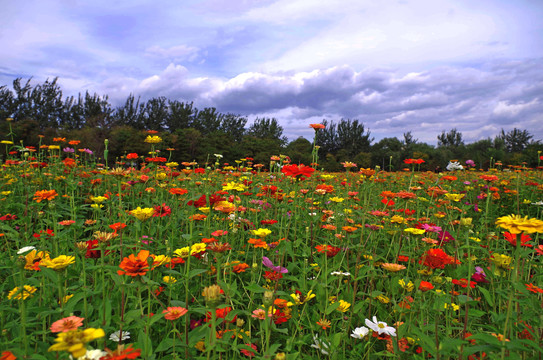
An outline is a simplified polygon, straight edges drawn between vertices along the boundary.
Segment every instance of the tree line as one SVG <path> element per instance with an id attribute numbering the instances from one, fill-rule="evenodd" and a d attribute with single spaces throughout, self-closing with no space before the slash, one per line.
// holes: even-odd
<path id="1" fill-rule="evenodd" d="M 434 146 L 419 141 L 409 132 L 403 133 L 403 138 L 387 137 L 375 143 L 369 129 L 357 119 L 321 120 L 325 128 L 317 131 L 316 142 L 301 137 L 289 142 L 283 133 L 283 129 L 276 118 L 257 118 L 247 127 L 248 118 L 239 114 L 221 113 L 215 107 L 198 108 L 192 103 L 158 97 L 145 101 L 130 94 L 122 106 L 114 107 L 110 104 L 108 96 L 88 93 L 64 97 L 56 78 L 33 86 L 30 79 L 25 82 L 19 78 L 13 81 L 12 90 L 5 85 L 0 87 L 0 119 L 12 118 L 11 124 L 17 139 L 25 145 L 38 146 L 40 139 L 39 135 L 44 135 L 43 144 L 57 136 L 82 141 L 83 146 L 93 150 L 98 158 L 103 154 L 105 138 L 109 140 L 108 150 L 110 159 L 120 159 L 123 155 L 133 152 L 146 156 L 151 148 L 144 141 L 148 130 L 156 130 L 163 139 L 163 148 L 173 148 L 171 161 L 197 161 L 201 164 L 214 161 L 213 153 L 223 155 L 223 162 L 233 163 L 237 159 L 251 157 L 255 163 L 268 165 L 271 156 L 282 154 L 289 156 L 293 163 L 311 164 L 313 144 L 319 147 L 319 168 L 329 171 L 338 171 L 342 169 L 342 162 L 353 162 L 364 168 L 379 166 L 386 170 L 399 170 L 404 167 L 403 160 L 409 158 L 423 158 L 422 170 L 433 170 L 445 167 L 449 160 L 473 160 L 478 168 L 487 168 L 495 162 L 516 165 L 537 166 L 542 144 L 526 130 L 514 129 L 508 132 L 503 130 L 496 136 L 465 145 L 461 132 L 454 128 L 437 135 L 438 145 Z M 0 124 L 0 131 L 5 134 L 9 133 L 7 121 Z"/>

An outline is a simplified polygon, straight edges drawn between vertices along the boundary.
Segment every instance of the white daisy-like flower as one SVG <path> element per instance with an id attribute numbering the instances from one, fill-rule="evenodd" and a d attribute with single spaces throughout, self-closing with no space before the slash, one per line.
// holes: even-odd
<path id="1" fill-rule="evenodd" d="M 351 335 L 351 337 L 358 339 L 361 339 L 368 335 L 369 331 L 369 329 L 364 326 L 362 326 L 354 329 Z"/>
<path id="2" fill-rule="evenodd" d="M 373 316 L 373 322 L 368 319 L 365 319 L 365 323 L 371 330 L 376 331 L 380 335 L 384 334 L 392 336 L 396 336 L 396 329 L 387 325 L 387 323 L 383 322 L 377 320 L 376 316 Z"/>
<path id="3" fill-rule="evenodd" d="M 313 337 L 314 342 L 315 343 L 310 346 L 312 347 L 320 350 L 322 354 L 327 355 L 329 355 L 328 349 L 329 351 L 330 347 L 330 343 L 328 343 L 318 338 L 318 334 L 315 334 Z"/>
<path id="4" fill-rule="evenodd" d="M 36 249 L 35 246 L 26 246 L 22 248 L 17 251 L 18 256 L 19 255 L 24 254 L 32 250 Z"/>
<path id="5" fill-rule="evenodd" d="M 340 276 L 348 276 L 352 275 L 348 272 L 333 271 L 332 273 L 331 271 L 331 275 Z"/>
<path id="6" fill-rule="evenodd" d="M 531 205 L 542 206 L 543 206 L 543 200 L 540 201 L 532 203 L 531 204 Z"/>
<path id="7" fill-rule="evenodd" d="M 109 340 L 116 342 L 122 341 L 130 339 L 130 332 L 123 330 L 122 333 L 122 340 L 120 337 L 120 330 L 118 331 L 116 331 L 110 335 Z"/>

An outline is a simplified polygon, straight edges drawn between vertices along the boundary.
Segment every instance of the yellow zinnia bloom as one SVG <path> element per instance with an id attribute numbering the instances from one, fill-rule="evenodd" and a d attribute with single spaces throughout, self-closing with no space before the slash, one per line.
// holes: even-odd
<path id="1" fill-rule="evenodd" d="M 160 137 L 155 135 L 155 136 L 148 135 L 144 141 L 144 142 L 152 144 L 156 144 L 161 142 L 163 140 Z"/>
<path id="2" fill-rule="evenodd" d="M 53 259 L 48 260 L 46 259 L 43 260 L 43 265 L 54 270 L 61 271 L 59 270 L 64 270 L 67 266 L 74 263 L 75 261 L 75 256 L 74 256 L 61 255 Z"/>
<path id="3" fill-rule="evenodd" d="M 104 330 L 100 329 L 89 328 L 81 331 L 80 329 L 67 332 L 60 332 L 55 340 L 56 344 L 52 345 L 48 350 L 49 352 L 54 351 L 66 351 L 70 352 L 72 356 L 76 358 L 84 356 L 87 352 L 86 347 L 86 343 L 105 336 Z"/>
<path id="4" fill-rule="evenodd" d="M 104 196 L 90 196 L 90 200 L 98 204 L 103 202 L 107 200 L 108 198 Z"/>
<path id="5" fill-rule="evenodd" d="M 337 310 L 344 313 L 347 312 L 351 305 L 351 304 L 343 300 L 339 300 L 340 305 L 338 306 Z"/>
<path id="6" fill-rule="evenodd" d="M 18 287 L 15 287 L 14 289 L 10 291 L 8 295 L 8 299 L 24 300 L 32 296 L 33 293 L 37 291 L 37 288 L 33 286 L 29 285 L 24 285 L 22 290 Z"/>
<path id="7" fill-rule="evenodd" d="M 224 191 L 228 191 L 233 190 L 241 192 L 245 191 L 246 187 L 243 183 L 230 182 L 223 186 L 222 190 Z"/>
<path id="8" fill-rule="evenodd" d="M 145 208 L 137 207 L 137 209 L 130 211 L 130 214 L 136 217 L 139 221 L 144 221 L 148 219 L 153 216 L 154 212 L 155 212 L 153 208 Z"/>
<path id="9" fill-rule="evenodd" d="M 424 234 L 425 232 L 425 230 L 423 229 L 411 228 L 408 228 L 404 229 L 404 232 L 407 232 L 415 235 Z"/>
<path id="10" fill-rule="evenodd" d="M 251 233 L 256 236 L 260 238 L 264 238 L 269 235 L 270 235 L 272 231 L 268 229 L 262 228 L 260 228 L 256 230 L 251 230 Z"/>
<path id="11" fill-rule="evenodd" d="M 190 254 L 190 248 L 188 247 L 182 247 L 184 248 L 176 249 L 174 252 L 175 255 L 182 258 L 187 258 Z"/>
<path id="12" fill-rule="evenodd" d="M 197 243 L 193 245 L 192 244 L 190 251 L 190 255 L 191 255 L 205 251 L 206 251 L 206 244 L 204 243 Z"/>
<path id="13" fill-rule="evenodd" d="M 466 194 L 454 194 L 448 193 L 444 196 L 449 200 L 451 200 L 457 202 L 461 200 L 465 195 Z"/>
<path id="14" fill-rule="evenodd" d="M 518 234 L 523 233 L 529 234 L 537 232 L 538 233 L 543 233 L 543 221 L 534 218 L 528 219 L 528 216 L 522 217 L 519 215 L 508 215 L 497 219 L 496 224 L 497 225 L 508 230 L 511 234 Z"/>
<path id="15" fill-rule="evenodd" d="M 296 293 L 290 295 L 291 297 L 294 301 L 294 303 L 290 302 L 287 303 L 287 306 L 297 305 L 301 305 L 307 302 L 316 296 L 315 293 L 314 295 L 311 289 L 305 296 L 300 292 L 296 292 Z"/>

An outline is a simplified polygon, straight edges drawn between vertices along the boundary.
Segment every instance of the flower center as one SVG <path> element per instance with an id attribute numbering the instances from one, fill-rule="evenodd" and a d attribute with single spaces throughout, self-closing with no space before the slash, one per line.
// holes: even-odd
<path id="1" fill-rule="evenodd" d="M 378 327 L 381 328 L 385 328 L 385 325 L 382 323 L 378 323 Z"/>

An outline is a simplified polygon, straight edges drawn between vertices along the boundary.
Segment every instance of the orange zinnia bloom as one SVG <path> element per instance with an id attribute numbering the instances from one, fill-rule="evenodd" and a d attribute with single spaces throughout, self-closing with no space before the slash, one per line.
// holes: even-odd
<path id="1" fill-rule="evenodd" d="M 316 130 L 323 129 L 325 128 L 325 125 L 323 124 L 310 124 L 309 126 L 312 128 Z"/>
<path id="2" fill-rule="evenodd" d="M 5 351 L 0 354 L 0 360 L 16 360 L 16 356 L 10 351 Z"/>
<path id="3" fill-rule="evenodd" d="M 266 242 L 260 239 L 249 238 L 248 243 L 254 245 L 255 248 L 268 248 L 268 246 Z"/>
<path id="4" fill-rule="evenodd" d="M 134 254 L 129 255 L 129 257 L 125 257 L 119 266 L 123 270 L 119 270 L 116 272 L 120 275 L 126 275 L 130 276 L 135 277 L 139 275 L 145 275 L 148 270 L 149 272 L 149 266 L 147 260 L 149 256 L 149 251 L 145 250 L 141 250 L 136 257 Z"/>
<path id="5" fill-rule="evenodd" d="M 40 191 L 36 191 L 36 194 L 35 192 L 33 201 L 34 200 L 39 203 L 40 202 L 44 200 L 53 200 L 59 194 L 55 191 L 57 190 L 42 190 Z"/>
<path id="6" fill-rule="evenodd" d="M 395 272 L 397 272 L 406 268 L 404 265 L 393 263 L 385 263 L 381 264 L 381 266 L 382 268 L 388 271 Z"/>
<path id="7" fill-rule="evenodd" d="M 170 320 L 175 320 L 186 314 L 189 311 L 185 308 L 181 307 L 169 307 L 165 310 L 163 310 L 164 316 L 165 319 Z"/>
<path id="8" fill-rule="evenodd" d="M 81 326 L 83 325 L 83 322 L 84 318 L 82 318 L 75 316 L 70 316 L 65 318 L 64 318 L 53 323 L 50 328 L 53 333 L 62 332 L 67 332 L 71 331 L 76 330 Z"/>
<path id="9" fill-rule="evenodd" d="M 183 195 L 189 192 L 188 191 L 188 190 L 180 188 L 173 188 L 168 191 L 173 195 Z"/>
<path id="10" fill-rule="evenodd" d="M 234 266 L 232 271 L 235 273 L 238 273 L 245 272 L 246 269 L 250 267 L 249 265 L 245 263 L 242 263 Z"/>

